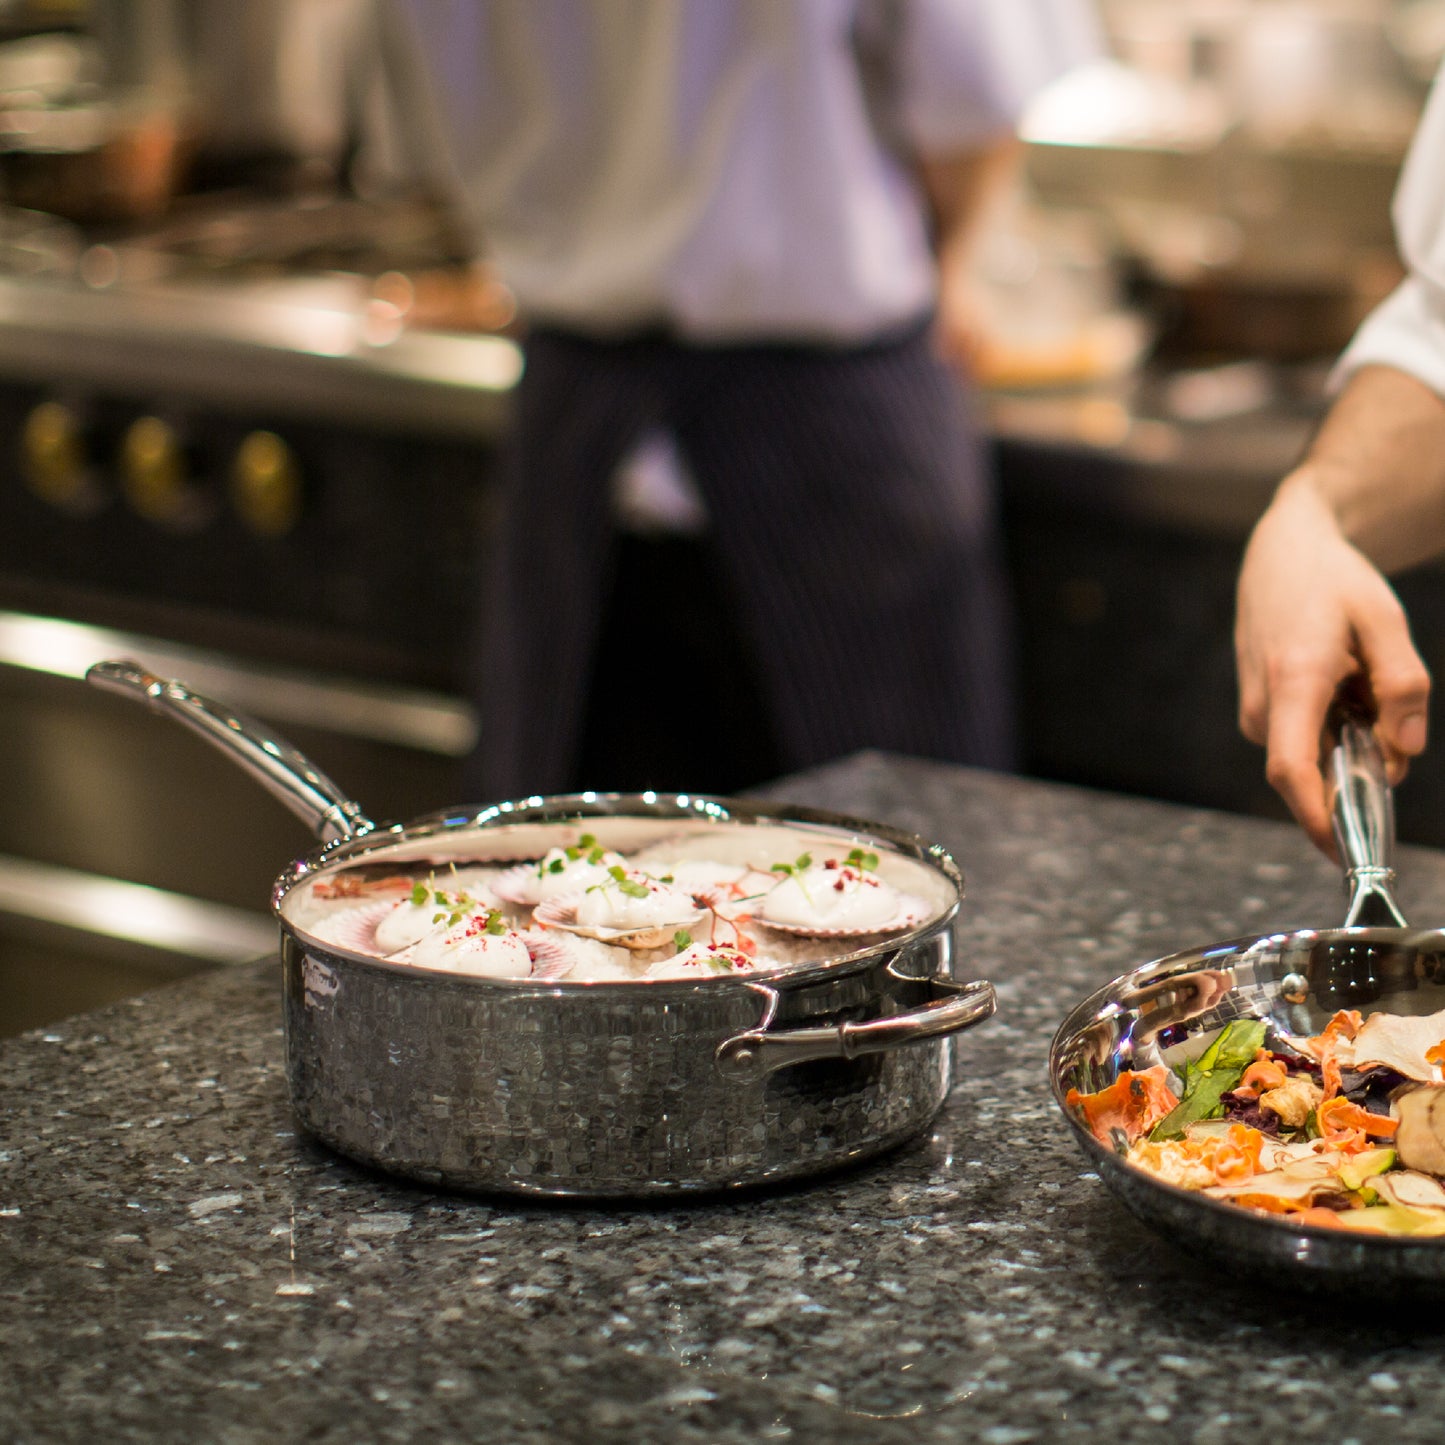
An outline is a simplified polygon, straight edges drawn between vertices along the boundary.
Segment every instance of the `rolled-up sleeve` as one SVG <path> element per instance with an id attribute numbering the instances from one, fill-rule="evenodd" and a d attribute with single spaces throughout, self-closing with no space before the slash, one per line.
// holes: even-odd
<path id="1" fill-rule="evenodd" d="M 1387 365 L 1411 375 L 1445 398 L 1445 301 L 1437 289 L 1417 275 L 1408 277 L 1368 315 L 1335 365 L 1329 380 L 1329 389 L 1336 392 L 1353 373 L 1368 365 Z"/>
<path id="2" fill-rule="evenodd" d="M 934 153 L 969 146 L 1016 128 L 1027 104 L 1043 87 L 1069 70 L 1098 57 L 1104 49 L 1095 9 L 1084 0 L 899 0 L 892 13 L 896 122 L 906 139 L 921 151 Z"/>

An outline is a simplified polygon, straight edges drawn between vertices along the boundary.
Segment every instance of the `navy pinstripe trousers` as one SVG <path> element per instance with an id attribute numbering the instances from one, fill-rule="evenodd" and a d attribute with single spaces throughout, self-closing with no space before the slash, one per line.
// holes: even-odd
<path id="1" fill-rule="evenodd" d="M 647 428 L 670 430 L 699 487 L 742 638 L 754 655 L 763 696 L 740 694 L 735 680 L 710 669 L 706 637 L 690 656 L 656 657 L 657 690 L 628 704 L 667 711 L 685 729 L 691 710 L 765 708 L 784 764 L 799 769 L 867 747 L 1004 769 L 1015 764 L 1009 604 L 999 553 L 992 482 L 965 392 L 932 352 L 925 325 L 871 345 L 845 348 L 763 344 L 696 347 L 653 334 L 609 342 L 544 328 L 530 334 L 504 469 L 499 530 L 486 552 L 478 672 L 480 744 L 467 769 L 468 795 L 495 800 L 579 786 L 573 775 L 613 533 L 610 482 L 620 461 Z M 643 627 L 635 641 L 642 660 L 649 642 Z"/>

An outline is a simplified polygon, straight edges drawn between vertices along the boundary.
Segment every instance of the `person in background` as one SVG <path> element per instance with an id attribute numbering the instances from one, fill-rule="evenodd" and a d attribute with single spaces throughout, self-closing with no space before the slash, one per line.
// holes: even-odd
<path id="1" fill-rule="evenodd" d="M 1328 789 L 1321 767 L 1327 712 L 1342 687 L 1364 692 L 1377 715 L 1375 729 L 1392 783 L 1426 747 L 1430 675 L 1412 639 L 1407 616 L 1386 577 L 1445 552 L 1445 86 L 1437 76 L 1401 174 L 1392 214 L 1407 277 L 1363 322 L 1334 369 L 1335 400 L 1304 459 L 1283 481 L 1252 532 L 1239 574 L 1235 636 L 1242 731 L 1267 749 L 1266 773 L 1312 841 L 1333 855 Z"/>
<path id="2" fill-rule="evenodd" d="M 1093 13 L 1077 0 L 512 0 L 453 6 L 419 2 L 399 7 L 430 89 L 454 182 L 490 259 L 516 294 L 526 330 L 499 532 L 489 549 L 479 673 L 480 744 L 467 783 L 482 798 L 513 797 L 576 785 L 572 778 L 613 533 L 609 481 L 640 438 L 665 433 L 700 491 L 737 618 L 760 671 L 761 698 L 711 664 L 705 641 L 688 655 L 650 655 L 646 628 L 636 638 L 639 661 L 656 682 L 624 705 L 667 713 L 678 729 L 701 711 L 765 708 L 785 766 L 798 768 L 869 746 L 1004 769 L 1015 761 L 1009 613 L 988 464 L 965 385 L 976 332 L 968 262 L 988 201 L 1015 173 L 1020 112 L 1041 86 L 1099 49 Z"/>

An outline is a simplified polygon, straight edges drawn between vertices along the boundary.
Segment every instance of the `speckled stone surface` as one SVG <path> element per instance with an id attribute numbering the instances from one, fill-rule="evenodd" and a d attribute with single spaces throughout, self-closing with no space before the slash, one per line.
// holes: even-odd
<path id="1" fill-rule="evenodd" d="M 1045 1072 L 1050 1036 L 1069 1005 L 1127 968 L 1173 949 L 1284 926 L 1338 923 L 1344 900 L 1337 874 L 1289 827 L 866 754 L 779 786 L 777 796 L 912 828 L 950 847 L 969 881 L 959 936 L 965 969 L 997 983 L 1000 1014 L 959 1041 L 959 1083 L 930 1133 L 868 1168 L 779 1192 L 662 1207 L 556 1206 L 440 1195 L 364 1172 L 296 1135 L 282 1070 L 277 963 L 258 963 L 176 986 L 0 1046 L 0 1438 L 9 1441 L 765 1440 L 1051 1442 L 1439 1441 L 1445 1413 L 1445 1305 L 1412 1313 L 1344 1301 L 1267 1291 L 1204 1266 L 1134 1222 L 1087 1168 L 1051 1098 Z M 1445 914 L 1445 855 L 1408 850 L 1400 858 L 1402 903 L 1419 922 Z"/>

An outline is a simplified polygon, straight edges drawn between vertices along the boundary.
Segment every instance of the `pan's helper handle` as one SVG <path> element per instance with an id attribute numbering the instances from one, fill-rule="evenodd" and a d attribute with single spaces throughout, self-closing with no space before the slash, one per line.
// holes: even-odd
<path id="1" fill-rule="evenodd" d="M 732 1083 L 751 1083 L 776 1070 L 810 1060 L 843 1058 L 851 1059 L 953 1034 L 991 1017 L 996 1008 L 995 992 L 990 982 L 980 981 L 959 985 L 943 979 L 933 981 L 935 988 L 948 988 L 947 994 L 914 1010 L 866 1022 L 847 1022 L 834 1026 L 772 1031 L 758 1030 L 733 1037 L 719 1046 L 714 1057 L 717 1070 Z"/>
<path id="2" fill-rule="evenodd" d="M 301 817 L 324 843 L 362 835 L 376 826 L 330 779 L 316 769 L 295 747 L 252 718 L 225 708 L 174 680 L 160 679 L 131 660 L 106 660 L 89 667 L 85 680 L 102 689 L 145 702 L 154 710 L 181 722 L 229 755 L 295 814 Z"/>
<path id="3" fill-rule="evenodd" d="M 1395 834 L 1393 799 L 1379 745 L 1369 724 L 1353 714 L 1337 715 L 1337 742 L 1330 761 L 1334 788 L 1332 825 L 1345 871 L 1345 883 L 1350 899 L 1344 926 L 1408 926 L 1392 894 L 1396 876 L 1392 861 Z"/>

